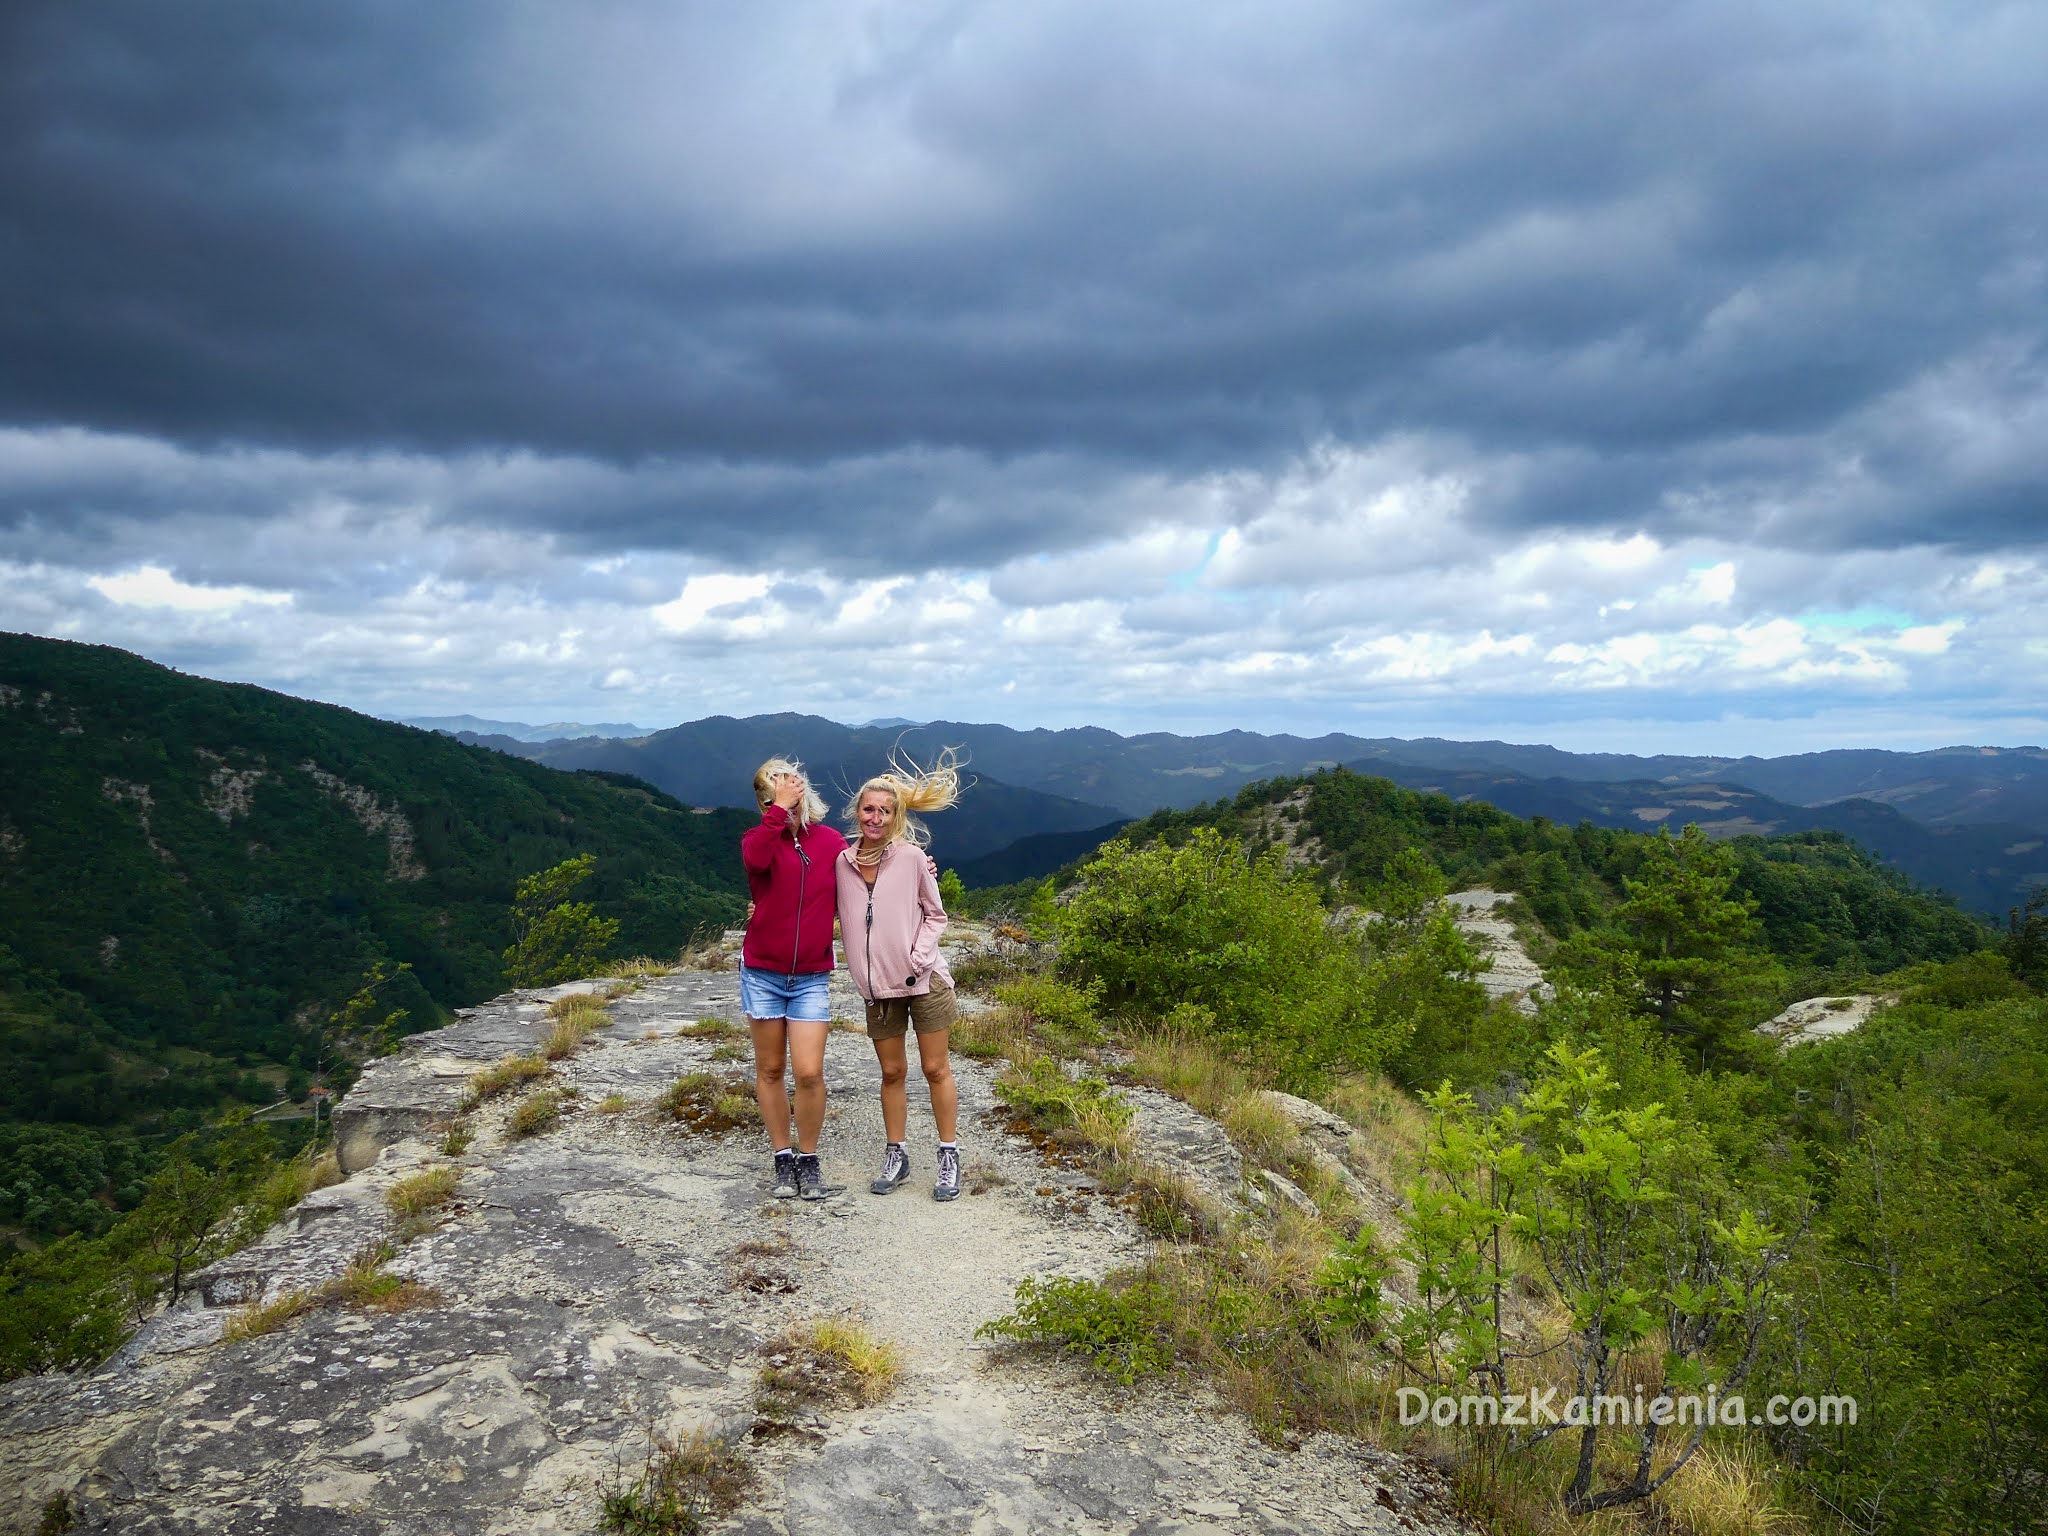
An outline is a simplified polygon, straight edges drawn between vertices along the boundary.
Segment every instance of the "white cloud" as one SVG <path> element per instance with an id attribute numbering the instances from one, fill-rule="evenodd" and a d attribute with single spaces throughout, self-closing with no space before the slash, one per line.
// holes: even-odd
<path id="1" fill-rule="evenodd" d="M 1953 639 L 1963 626 L 1959 620 L 1944 623 L 1909 627 L 1900 631 L 1894 643 L 1896 650 L 1916 655 L 1940 655 L 1948 650 Z"/>
<path id="2" fill-rule="evenodd" d="M 688 631 L 702 626 L 720 610 L 752 602 L 764 596 L 773 584 L 770 576 L 759 574 L 715 573 L 690 577 L 676 598 L 652 609 L 653 617 L 662 628 L 676 632 Z"/>
<path id="3" fill-rule="evenodd" d="M 121 574 L 89 577 L 87 584 L 112 602 L 132 607 L 170 609 L 185 612 L 222 612 L 252 604 L 270 606 L 290 604 L 290 593 L 261 590 L 245 586 L 210 586 L 184 583 L 162 566 L 145 565 Z"/>
<path id="4" fill-rule="evenodd" d="M 632 718 L 657 725 L 713 713 L 806 710 L 848 720 L 888 714 L 1142 728 L 1370 729 L 1371 734 L 1558 736 L 1606 720 L 1604 746 L 1685 745 L 1704 750 L 1797 745 L 1783 718 L 1828 719 L 1828 745 L 1864 717 L 1916 734 L 1947 718 L 1953 739 L 2021 740 L 2041 713 L 2012 658 L 2048 646 L 2048 571 L 2037 557 L 1917 547 L 1843 552 L 1625 528 L 1524 532 L 1488 520 L 1486 498 L 1507 472 L 1474 461 L 1453 472 L 1448 448 L 1402 440 L 1371 453 L 1318 447 L 1274 472 L 1165 478 L 1150 469 L 1103 482 L 1110 515 L 1090 538 L 976 564 L 981 544 L 964 532 L 946 564 L 857 571 L 784 545 L 755 567 L 681 550 L 565 548 L 559 533 L 471 517 L 481 481 L 548 481 L 546 465 L 480 460 L 462 469 L 292 460 L 284 512 L 224 522 L 215 492 L 252 473 L 246 455 L 141 457 L 149 474 L 174 468 L 188 506 L 8 561 L 30 539 L 0 523 L 0 605 L 7 627 L 126 646 L 175 665 L 392 714 L 469 712 L 524 719 Z M 1726 716 L 1762 733 L 1731 741 L 1711 723 Z"/>

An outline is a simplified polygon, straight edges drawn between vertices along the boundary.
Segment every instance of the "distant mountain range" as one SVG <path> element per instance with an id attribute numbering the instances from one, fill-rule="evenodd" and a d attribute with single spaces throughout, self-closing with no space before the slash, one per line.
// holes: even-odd
<path id="1" fill-rule="evenodd" d="M 532 726 L 523 722 L 495 720 L 464 714 L 454 716 L 405 718 L 396 722 L 417 728 L 451 734 L 471 733 L 502 736 L 524 742 L 536 743 L 585 737 L 628 738 L 649 734 L 649 728 L 623 722 L 584 723 L 580 722 L 555 722 Z"/>
<path id="2" fill-rule="evenodd" d="M 1573 753 L 1543 745 L 1327 735 L 1313 738 L 1234 731 L 1190 738 L 1163 732 L 1126 737 L 1104 729 L 1032 730 L 958 722 L 848 726 L 813 716 L 786 714 L 745 718 L 711 717 L 629 740 L 527 741 L 507 735 L 464 733 L 464 738 L 563 768 L 600 768 L 632 773 L 693 804 L 747 806 L 753 767 L 778 751 L 803 757 L 821 780 L 850 790 L 897 748 L 925 758 L 946 744 L 965 748 L 981 782 L 960 809 L 932 822 L 941 856 L 976 868 L 1020 839 L 1045 839 L 985 866 L 1028 879 L 1076 834 L 1163 808 L 1185 808 L 1231 795 L 1250 782 L 1340 765 L 1524 814 L 1637 829 L 1696 821 L 1717 835 L 1833 829 L 1852 835 L 1893 866 L 1979 910 L 2000 914 L 2034 884 L 2048 882 L 2048 750 L 1957 747 L 1914 753 L 1845 749 L 1775 758 Z"/>

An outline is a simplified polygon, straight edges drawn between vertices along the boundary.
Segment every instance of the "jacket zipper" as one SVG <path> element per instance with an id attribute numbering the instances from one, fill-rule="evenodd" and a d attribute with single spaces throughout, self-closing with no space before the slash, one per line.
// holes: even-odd
<path id="1" fill-rule="evenodd" d="M 867 892 L 865 960 L 868 985 L 868 993 L 871 998 L 875 996 L 872 975 L 873 946 L 872 941 L 872 929 L 874 910 L 874 884 L 869 884 Z M 876 879 L 878 883 L 880 871 L 879 866 L 876 871 Z"/>
<path id="2" fill-rule="evenodd" d="M 801 942 L 801 917 L 803 893 L 810 862 L 807 854 L 797 839 L 797 831 L 792 827 L 793 846 L 801 863 L 797 888 L 795 921 L 793 932 L 792 963 L 788 974 L 793 978 L 797 973 Z"/>

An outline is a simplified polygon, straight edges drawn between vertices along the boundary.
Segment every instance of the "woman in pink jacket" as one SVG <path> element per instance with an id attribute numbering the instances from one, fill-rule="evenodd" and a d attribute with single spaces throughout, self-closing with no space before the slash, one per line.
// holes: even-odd
<path id="1" fill-rule="evenodd" d="M 914 1027 L 938 1136 L 934 1198 L 949 1202 L 960 1193 L 960 1158 L 957 1142 L 957 1094 L 950 1066 L 949 1032 L 956 1015 L 952 977 L 938 946 L 947 923 L 934 866 L 921 850 L 929 835 L 913 814 L 952 807 L 960 792 L 957 755 L 948 750 L 929 772 L 901 765 L 864 783 L 848 810 L 859 837 L 834 863 L 840 931 L 852 980 L 865 1001 L 867 1030 L 882 1069 L 881 1101 L 887 1143 L 880 1172 L 869 1187 L 876 1194 L 888 1194 L 908 1178 L 906 1034 Z"/>

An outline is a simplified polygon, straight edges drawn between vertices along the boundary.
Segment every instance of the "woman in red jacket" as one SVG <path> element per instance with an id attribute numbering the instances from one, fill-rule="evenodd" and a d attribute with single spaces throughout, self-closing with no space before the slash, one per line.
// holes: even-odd
<path id="1" fill-rule="evenodd" d="M 753 1038 L 757 1099 L 774 1154 L 774 1196 L 822 1199 L 826 1194 L 817 1147 L 825 1110 L 824 1056 L 831 1015 L 827 988 L 834 965 L 833 930 L 836 908 L 834 868 L 847 840 L 825 822 L 826 808 L 795 762 L 775 757 L 758 768 L 753 785 L 763 814 L 760 824 L 743 835 L 741 849 L 753 903 L 742 950 L 741 998 Z M 784 1086 L 785 1053 L 795 1070 L 795 1134 L 792 1148 L 790 1105 Z"/>
<path id="2" fill-rule="evenodd" d="M 841 931 L 851 977 L 866 1003 L 867 1029 L 882 1071 L 881 1097 L 886 1143 L 881 1170 L 869 1186 L 875 1194 L 887 1194 L 908 1178 L 906 1034 L 915 1027 L 921 1068 L 928 1086 L 938 1140 L 934 1199 L 952 1201 L 960 1191 L 960 1157 L 956 1139 L 957 1093 L 950 1066 L 949 1035 L 956 1015 L 952 977 L 938 946 L 948 920 L 939 893 L 936 869 L 922 850 L 928 834 L 912 813 L 945 809 L 956 803 L 960 789 L 956 756 L 948 751 L 929 772 L 891 763 L 894 771 L 867 780 L 849 808 L 860 839 L 834 862 Z"/>

